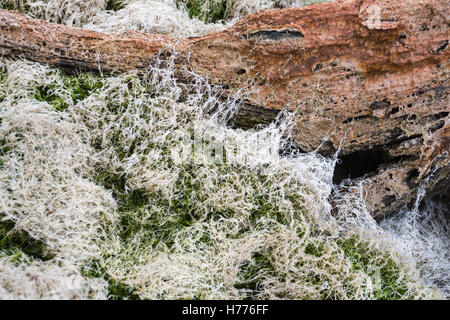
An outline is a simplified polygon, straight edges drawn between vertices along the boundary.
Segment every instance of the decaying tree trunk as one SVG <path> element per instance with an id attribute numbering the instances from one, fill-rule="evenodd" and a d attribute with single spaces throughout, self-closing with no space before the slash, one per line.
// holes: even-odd
<path id="1" fill-rule="evenodd" d="M 320 4 L 291 9 L 269 10 L 248 16 L 229 29 L 198 38 L 178 39 L 135 32 L 111 35 L 67 27 L 29 18 L 17 12 L 0 11 L 0 53 L 12 57 L 20 57 L 65 68 L 124 71 L 132 69 L 144 69 L 154 62 L 157 54 L 162 50 L 168 55 L 176 50 L 176 66 L 186 66 L 198 74 L 209 78 L 211 83 L 222 85 L 231 93 L 244 87 L 253 93 L 235 120 L 236 124 L 245 128 L 272 121 L 280 109 L 297 110 L 294 140 L 300 148 L 306 151 L 314 150 L 321 145 L 320 152 L 325 155 L 333 154 L 340 145 L 342 162 L 336 169 L 335 182 L 349 177 L 357 181 L 362 179 L 366 193 L 366 201 L 375 216 L 392 213 L 413 200 L 420 184 L 437 192 L 446 192 L 450 186 L 449 74 L 449 8 L 447 0 L 353 0 Z"/>

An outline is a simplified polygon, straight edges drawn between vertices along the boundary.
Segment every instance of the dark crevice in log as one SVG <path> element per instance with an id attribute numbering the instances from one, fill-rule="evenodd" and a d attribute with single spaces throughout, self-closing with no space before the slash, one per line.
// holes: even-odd
<path id="1" fill-rule="evenodd" d="M 389 148 L 396 147 L 401 143 L 406 141 L 415 139 L 423 136 L 421 135 L 423 134 L 414 134 L 414 135 L 402 137 L 391 141 L 385 144 L 385 146 Z"/>
<path id="2" fill-rule="evenodd" d="M 238 110 L 234 116 L 230 119 L 229 124 L 231 127 L 240 128 L 245 130 L 252 129 L 258 127 L 263 127 L 268 125 L 272 123 L 276 120 L 279 115 L 279 110 L 275 110 L 253 105 L 247 103 L 243 103 Z"/>
<path id="3" fill-rule="evenodd" d="M 378 174 L 381 168 L 386 168 L 404 160 L 414 161 L 418 158 L 418 154 L 407 154 L 393 156 L 391 152 L 399 147 L 400 144 L 406 141 L 412 141 L 423 136 L 421 134 L 417 134 L 408 137 L 404 137 L 390 142 L 383 145 L 379 145 L 366 149 L 359 150 L 352 153 L 339 156 L 335 169 L 333 177 L 333 183 L 337 184 L 346 179 L 354 180 L 363 177 L 370 177 Z M 412 181 L 419 175 L 412 171 L 409 172 L 405 182 L 411 189 L 413 184 Z"/>
<path id="4" fill-rule="evenodd" d="M 395 157 L 390 156 L 387 150 L 382 146 L 377 146 L 367 150 L 360 150 L 350 154 L 338 157 L 338 162 L 336 165 L 333 177 L 333 183 L 337 184 L 346 179 L 350 179 L 352 180 L 363 177 L 367 177 L 376 175 L 380 167 L 385 167 L 412 157 L 401 156 Z"/>
<path id="5" fill-rule="evenodd" d="M 250 33 L 249 35 L 245 34 L 243 36 L 244 39 L 249 40 L 257 39 L 258 40 L 270 40 L 279 41 L 285 39 L 300 39 L 300 40 L 304 38 L 304 35 L 300 32 L 296 30 L 261 30 Z"/>

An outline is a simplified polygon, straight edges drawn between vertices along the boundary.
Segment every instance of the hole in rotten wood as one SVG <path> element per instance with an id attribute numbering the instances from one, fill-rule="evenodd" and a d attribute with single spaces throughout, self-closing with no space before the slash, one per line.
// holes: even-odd
<path id="1" fill-rule="evenodd" d="M 333 183 L 338 184 L 343 180 L 348 178 L 353 179 L 362 177 L 367 174 L 370 174 L 376 171 L 378 167 L 382 164 L 393 160 L 382 147 L 376 147 L 366 150 L 360 150 L 350 154 L 341 156 L 339 158 L 340 162 L 336 164 L 336 165 L 333 177 Z"/>
<path id="2" fill-rule="evenodd" d="M 273 40 L 278 41 L 286 39 L 303 39 L 304 37 L 303 33 L 299 31 L 295 30 L 291 30 L 285 29 L 287 30 L 261 30 L 255 31 L 249 34 L 245 34 L 241 36 L 247 40 Z"/>

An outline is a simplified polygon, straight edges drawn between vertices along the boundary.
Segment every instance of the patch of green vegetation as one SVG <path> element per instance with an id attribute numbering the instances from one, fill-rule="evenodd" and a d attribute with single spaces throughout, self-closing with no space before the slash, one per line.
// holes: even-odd
<path id="1" fill-rule="evenodd" d="M 264 217 L 274 219 L 279 223 L 283 224 L 287 223 L 286 217 L 280 210 L 277 204 L 271 201 L 270 200 L 267 195 L 255 195 L 252 199 L 252 203 L 256 206 L 252 210 L 250 219 L 250 223 L 257 226 L 258 220 Z"/>
<path id="2" fill-rule="evenodd" d="M 81 269 L 81 273 L 84 277 L 93 278 L 102 278 L 108 282 L 108 299 L 113 300 L 140 300 L 139 296 L 134 293 L 135 289 L 111 278 L 108 274 L 104 267 L 100 265 L 99 261 L 94 260 L 86 266 Z"/>
<path id="3" fill-rule="evenodd" d="M 236 3 L 234 1 L 226 0 L 176 0 L 176 4 L 178 8 L 185 6 L 184 7 L 186 8 L 190 18 L 197 18 L 205 22 L 210 23 L 215 23 L 223 21 L 231 18 L 231 14 L 233 10 L 232 6 Z M 274 8 L 285 8 L 289 6 L 282 2 L 284 1 L 277 0 L 272 1 Z M 306 5 L 331 1 L 329 0 L 305 0 L 303 4 Z"/>
<path id="4" fill-rule="evenodd" d="M 74 104 L 81 100 L 98 91 L 104 84 L 103 80 L 101 77 L 88 73 L 84 73 L 77 75 L 63 75 L 63 87 L 61 88 L 56 84 L 41 86 L 37 87 L 33 92 L 33 97 L 39 101 L 45 101 L 54 107 L 57 111 L 63 111 L 69 107 L 67 96 L 67 93 Z"/>
<path id="5" fill-rule="evenodd" d="M 146 234 L 146 246 L 155 246 L 162 241 L 168 248 L 172 247 L 174 235 L 183 228 L 190 226 L 199 218 L 198 211 L 193 203 L 190 199 L 195 191 L 196 187 L 190 185 L 189 178 L 181 174 L 177 182 L 180 186 L 179 195 L 175 200 L 166 200 L 163 195 L 157 192 L 151 193 L 141 189 L 128 191 L 125 190 L 127 180 L 122 177 L 117 178 L 113 181 L 106 179 L 106 187 L 111 186 L 119 206 L 118 210 L 120 217 L 120 224 L 121 228 L 120 235 L 121 239 L 125 242 L 137 234 L 142 233 Z M 153 214 L 151 219 L 144 218 L 151 214 L 152 204 L 159 208 L 163 208 L 164 213 Z M 161 216 L 164 214 L 170 216 L 170 218 L 166 216 Z"/>
<path id="6" fill-rule="evenodd" d="M 89 73 L 83 73 L 73 76 L 66 76 L 64 79 L 64 86 L 70 93 L 73 100 L 74 104 L 81 100 L 85 99 L 90 95 L 96 92 L 103 87 L 104 81 L 102 77 Z"/>
<path id="7" fill-rule="evenodd" d="M 189 203 L 186 198 L 188 193 L 184 193 L 178 200 L 171 202 L 158 193 L 150 193 L 142 189 L 127 191 L 127 181 L 126 177 L 103 174 L 96 179 L 98 183 L 102 184 L 112 192 L 118 203 L 118 211 L 120 220 L 118 233 L 125 252 L 128 245 L 137 237 L 139 240 L 138 246 L 144 251 L 161 244 L 170 249 L 173 246 L 175 234 L 185 227 L 192 225 L 193 221 L 188 209 Z M 83 268 L 82 272 L 84 276 L 90 277 L 103 278 L 108 282 L 108 298 L 114 300 L 136 300 L 140 297 L 134 293 L 136 289 L 112 278 L 108 272 L 108 267 L 102 267 L 98 261 L 94 261 L 87 267 Z M 127 255 L 127 262 L 133 264 L 134 259 L 138 259 L 134 262 L 138 264 L 139 257 L 131 253 Z M 151 204 L 155 204 L 156 208 L 165 208 L 165 211 L 161 213 L 151 213 L 152 208 Z M 162 215 L 171 215 L 171 218 Z"/>
<path id="8" fill-rule="evenodd" d="M 6 97 L 6 91 L 5 93 L 3 89 L 2 91 L 2 85 L 5 83 L 7 78 L 7 74 L 5 73 L 0 69 L 0 103 L 3 102 Z"/>
<path id="9" fill-rule="evenodd" d="M 224 0 L 220 1 L 213 1 L 191 0 L 176 0 L 177 7 L 185 6 L 188 12 L 190 18 L 197 18 L 206 22 L 210 23 L 214 23 L 219 22 L 225 20 L 227 11 L 227 7 L 228 1 Z"/>
<path id="10" fill-rule="evenodd" d="M 176 232 L 185 227 L 192 225 L 193 221 L 192 210 L 191 204 L 188 198 L 193 189 L 188 186 L 183 190 L 181 196 L 175 200 L 171 201 L 164 198 L 159 192 L 151 193 L 143 189 L 127 190 L 127 177 L 114 175 L 103 172 L 96 177 L 96 182 L 102 185 L 107 189 L 111 191 L 118 204 L 118 211 L 120 218 L 120 229 L 119 233 L 120 237 L 124 243 L 138 234 L 145 234 L 146 246 L 153 247 L 163 242 L 169 249 L 173 243 L 173 237 Z M 155 205 L 159 208 L 165 208 L 165 212 L 170 215 L 171 219 L 163 218 L 160 213 L 152 215 L 152 219 L 145 219 L 151 210 L 151 204 Z"/>
<path id="11" fill-rule="evenodd" d="M 1 138 L 0 141 L 0 168 L 3 166 L 4 162 L 3 158 L 1 158 L 7 154 L 7 153 L 11 151 L 11 147 L 7 145 L 6 144 L 5 138 Z M 16 136 L 20 139 L 22 137 L 19 135 Z M 2 123 L 2 119 L 0 117 L 0 124 Z M 0 217 L 1 219 L 1 214 Z"/>
<path id="12" fill-rule="evenodd" d="M 34 89 L 33 94 L 33 98 L 34 98 L 39 101 L 46 102 L 53 106 L 56 110 L 62 111 L 66 109 L 68 105 L 61 96 L 60 96 L 54 93 L 59 87 L 55 85 L 51 85 L 47 86 L 41 86 Z"/>
<path id="13" fill-rule="evenodd" d="M 126 177 L 122 175 L 118 175 L 110 173 L 109 172 L 100 170 L 100 171 L 95 178 L 95 182 L 103 186 L 107 189 L 112 191 L 114 197 L 117 199 L 125 192 L 126 185 L 126 181 L 127 181 Z"/>
<path id="14" fill-rule="evenodd" d="M 104 9 L 114 11 L 118 11 L 122 9 L 126 6 L 126 1 L 124 0 L 108 0 L 106 4 L 106 8 Z"/>
<path id="15" fill-rule="evenodd" d="M 316 257 L 321 257 L 324 253 L 324 248 L 322 243 L 316 244 L 315 244 L 311 242 L 307 244 L 304 251 L 307 254 L 312 255 Z"/>
<path id="16" fill-rule="evenodd" d="M 21 12 L 26 13 L 28 10 L 29 12 L 29 7 L 25 5 L 18 3 L 14 2 L 16 1 L 7 0 L 1 3 L 0 4 L 0 9 L 7 10 L 17 10 Z"/>
<path id="17" fill-rule="evenodd" d="M 370 249 L 367 244 L 362 241 L 357 236 L 353 236 L 347 239 L 338 241 L 346 256 L 351 261 L 353 270 L 357 271 L 361 270 L 371 277 L 374 284 L 374 295 L 377 300 L 385 300 L 413 299 L 413 296 L 407 297 L 408 289 L 405 281 L 407 280 L 402 275 L 402 267 L 391 258 L 387 254 L 374 249 Z M 376 262 L 377 270 L 373 270 L 370 268 L 374 266 L 374 262 Z"/>
<path id="18" fill-rule="evenodd" d="M 118 204 L 118 211 L 120 220 L 118 233 L 125 252 L 129 243 L 134 243 L 144 250 L 148 250 L 161 244 L 170 250 L 173 245 L 176 234 L 186 227 L 191 226 L 200 217 L 191 198 L 199 196 L 198 190 L 202 187 L 192 181 L 192 177 L 187 173 L 180 174 L 176 184 L 180 195 L 171 201 L 158 192 L 149 192 L 143 189 L 127 190 L 127 177 L 111 175 L 105 172 L 97 177 L 96 181 L 112 192 Z M 113 279 L 108 273 L 108 267 L 102 267 L 96 260 L 83 271 L 85 276 L 94 277 L 101 277 L 108 281 L 109 298 L 117 300 L 126 299 L 135 299 L 139 298 L 134 293 L 135 289 Z M 127 257 L 127 263 L 133 264 L 133 259 L 140 259 L 131 252 Z M 198 240 L 205 244 L 210 240 L 207 234 Z M 152 212 L 153 208 L 158 208 L 162 212 Z M 133 240 L 139 239 L 138 244 Z"/>
<path id="19" fill-rule="evenodd" d="M 261 289 L 262 281 L 266 275 L 272 277 L 276 276 L 276 272 L 274 267 L 266 255 L 260 252 L 253 253 L 250 261 L 245 261 L 240 267 L 238 276 L 240 281 L 234 284 L 235 289 L 240 289 L 249 290 L 246 298 L 250 300 L 255 298 L 255 294 Z"/>
<path id="20" fill-rule="evenodd" d="M 169 200 L 159 192 L 150 192 L 143 189 L 128 190 L 127 180 L 125 176 L 112 175 L 105 171 L 97 176 L 95 181 L 111 191 L 118 204 L 118 211 L 120 218 L 120 237 L 124 244 L 137 235 L 146 235 L 140 239 L 145 239 L 145 247 L 154 247 L 163 243 L 168 249 L 172 247 L 175 235 L 187 227 L 191 226 L 198 221 L 206 221 L 211 219 L 230 218 L 236 213 L 231 209 L 217 210 L 213 208 L 205 208 L 204 204 L 208 198 L 208 191 L 204 189 L 200 179 L 195 179 L 196 171 L 195 165 L 186 165 L 180 172 L 175 184 L 175 196 Z M 281 212 L 277 204 L 264 195 L 249 195 L 254 206 L 249 217 L 249 224 L 244 226 L 236 236 L 243 235 L 249 227 L 258 228 L 260 219 L 265 218 L 273 219 L 282 224 L 288 224 L 287 216 Z M 199 240 L 199 245 L 206 245 L 210 240 L 208 235 L 203 235 Z M 221 168 L 217 170 L 239 170 L 235 168 Z M 260 179 L 256 174 L 252 179 Z M 227 172 L 223 172 L 223 176 L 227 177 Z M 152 212 L 157 208 L 158 212 Z"/>
<path id="21" fill-rule="evenodd" d="M 33 239 L 24 231 L 20 231 L 14 230 L 15 223 L 11 221 L 4 221 L 0 220 L 0 252 L 5 255 L 10 256 L 14 260 L 18 260 L 25 254 L 31 257 L 42 260 L 50 260 L 54 256 L 49 253 L 45 245 L 42 241 Z"/>

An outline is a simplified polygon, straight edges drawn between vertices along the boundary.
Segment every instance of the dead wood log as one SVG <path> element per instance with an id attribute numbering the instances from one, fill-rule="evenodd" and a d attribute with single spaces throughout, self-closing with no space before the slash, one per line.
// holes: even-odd
<path id="1" fill-rule="evenodd" d="M 223 85 L 230 93 L 239 89 L 247 89 L 253 93 L 234 121 L 238 126 L 247 127 L 272 121 L 280 109 L 297 110 L 294 140 L 302 150 L 311 151 L 322 145 L 320 152 L 329 156 L 340 146 L 342 162 L 335 171 L 335 183 L 349 177 L 357 181 L 362 179 L 366 193 L 366 201 L 375 216 L 388 214 L 413 201 L 419 185 L 444 193 L 448 190 L 450 138 L 449 119 L 450 104 L 449 87 L 449 8 L 447 0 L 353 0 L 313 5 L 301 8 L 269 10 L 248 16 L 229 29 L 198 38 L 178 39 L 135 32 L 112 35 L 67 27 L 29 18 L 17 12 L 0 10 L 0 54 L 11 57 L 20 57 L 65 68 L 112 71 L 143 70 L 153 63 L 158 52 L 165 48 L 168 55 L 173 51 L 177 52 L 176 65 L 188 67 L 196 73 L 208 78 L 212 84 Z"/>

